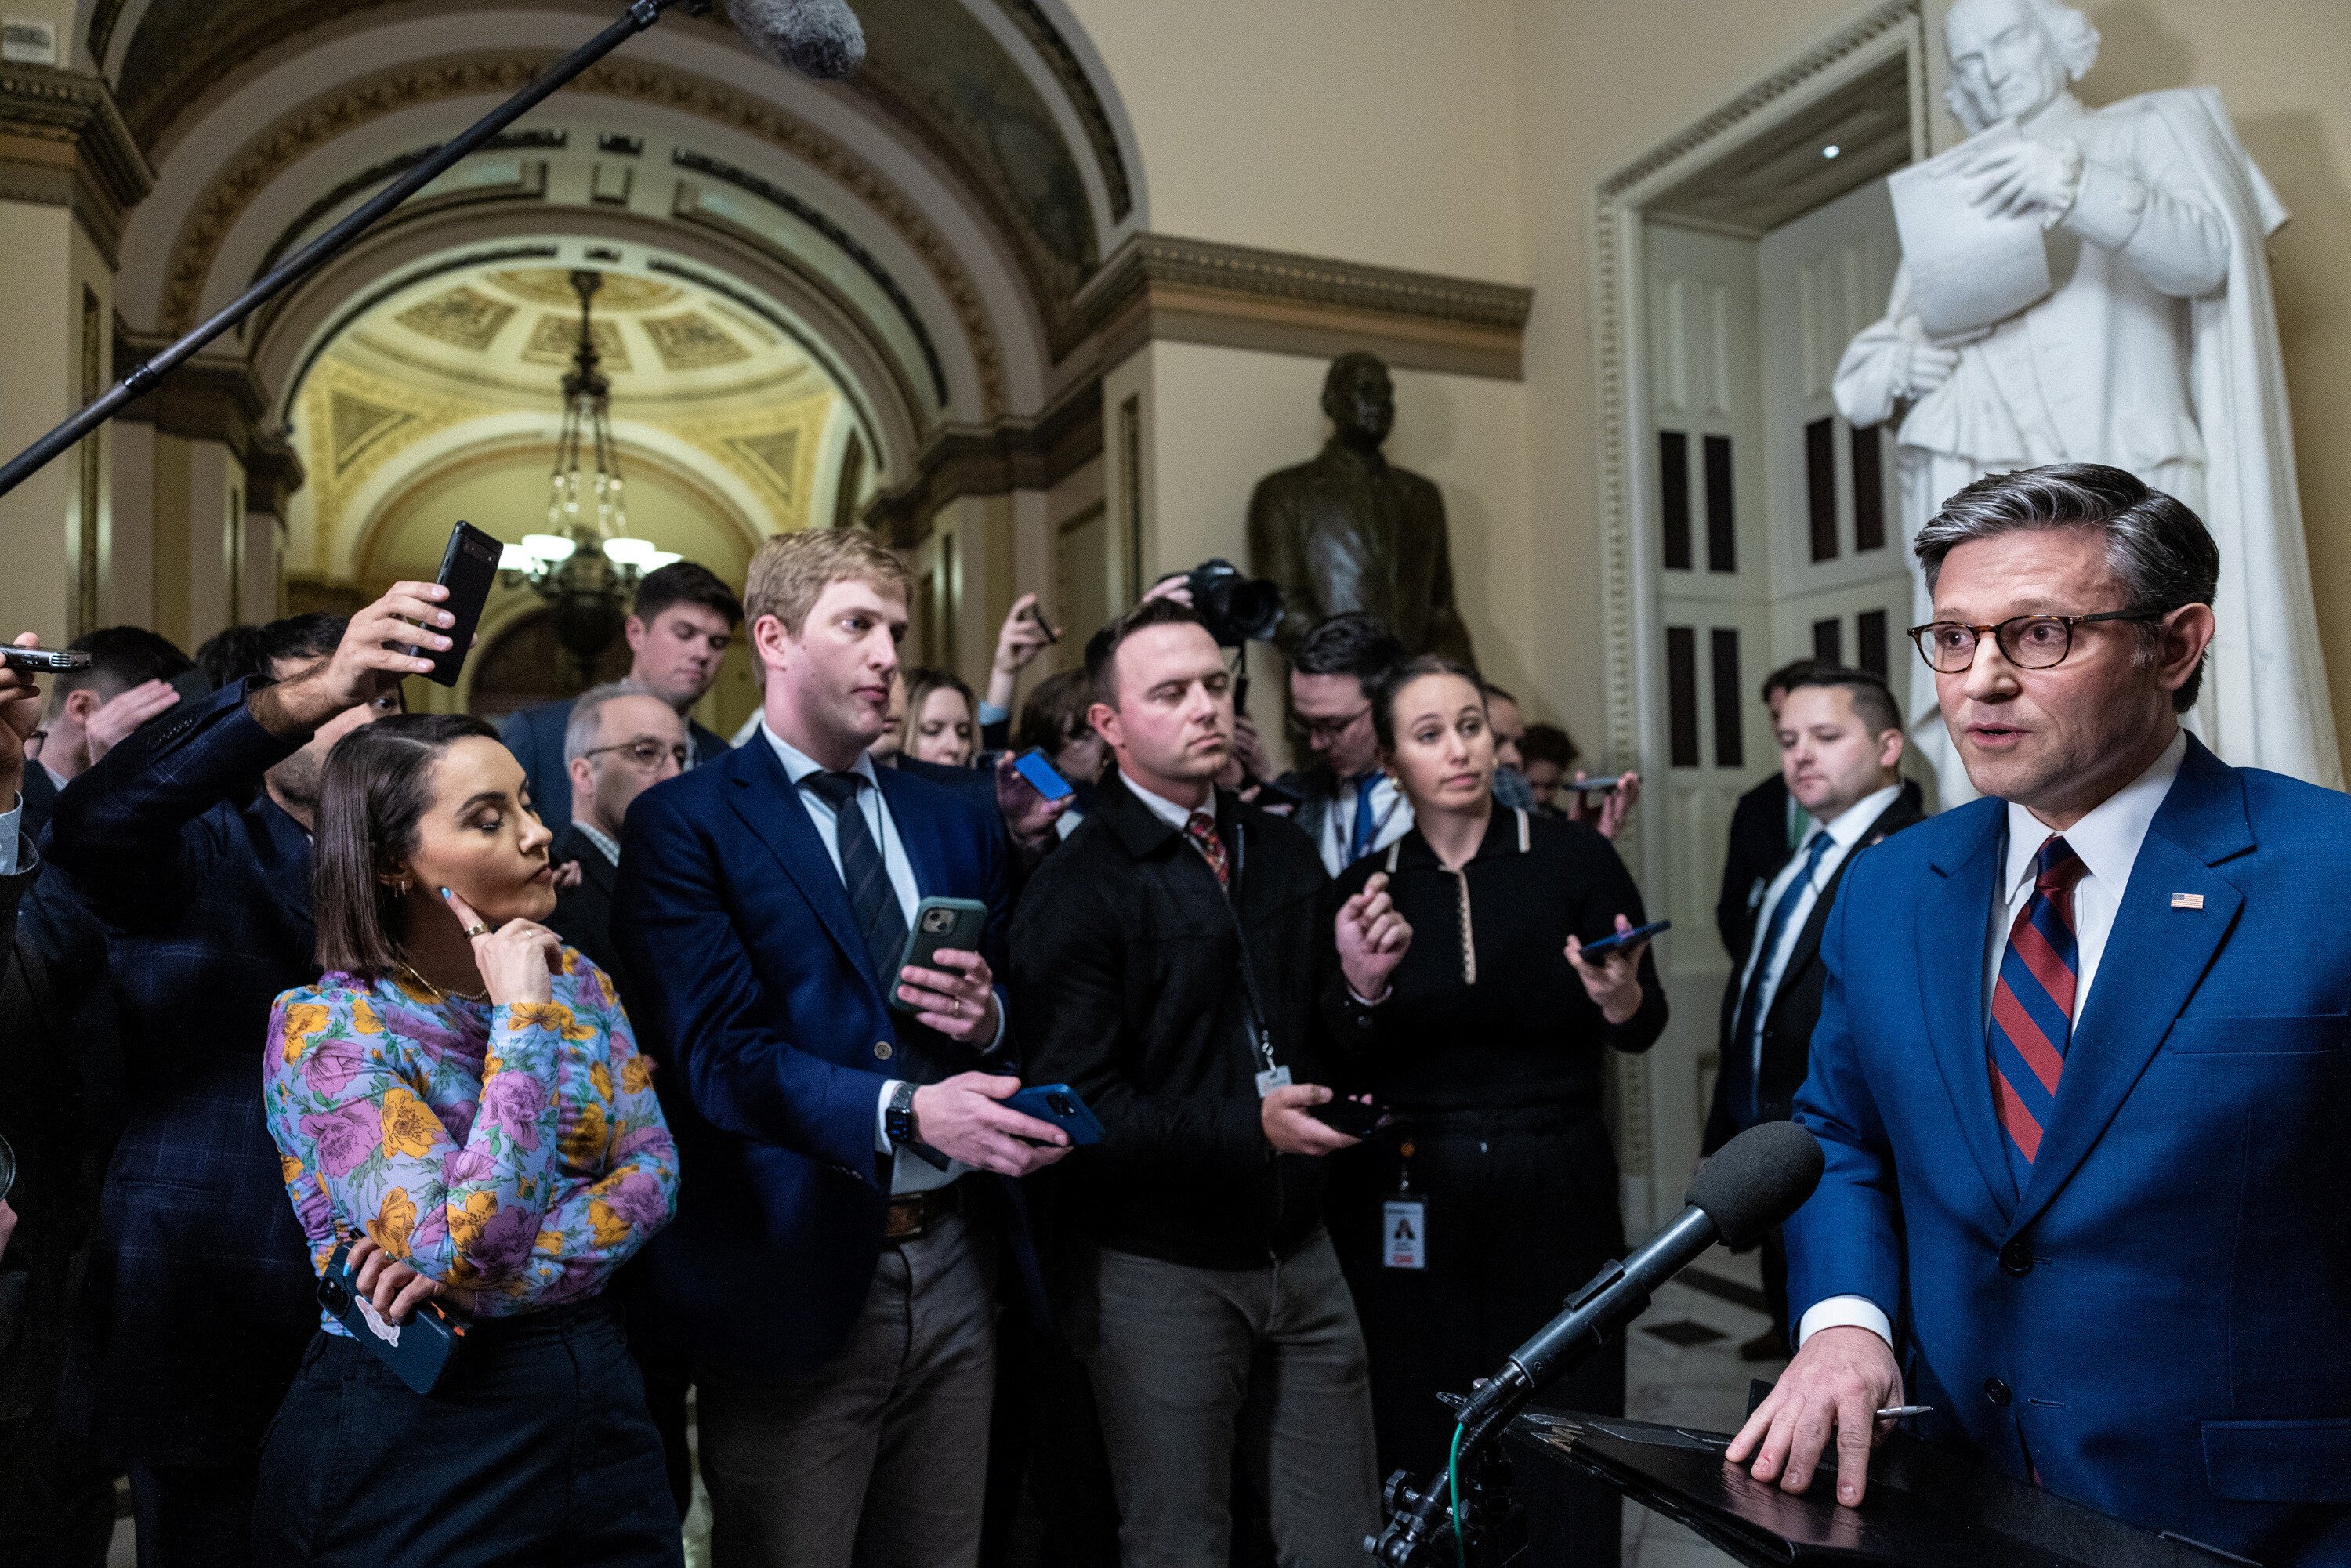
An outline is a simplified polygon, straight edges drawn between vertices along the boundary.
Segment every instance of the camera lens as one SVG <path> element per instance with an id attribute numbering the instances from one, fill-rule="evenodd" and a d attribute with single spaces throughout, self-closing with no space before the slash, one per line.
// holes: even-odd
<path id="1" fill-rule="evenodd" d="M 1047 1105 L 1056 1116 L 1068 1117 L 1074 1113 L 1074 1106 L 1067 1095 L 1058 1094 L 1047 1095 Z"/>
<path id="2" fill-rule="evenodd" d="M 318 1297 L 322 1306 L 329 1312 L 340 1316 L 351 1306 L 351 1296 L 340 1281 L 323 1280 L 319 1286 Z"/>

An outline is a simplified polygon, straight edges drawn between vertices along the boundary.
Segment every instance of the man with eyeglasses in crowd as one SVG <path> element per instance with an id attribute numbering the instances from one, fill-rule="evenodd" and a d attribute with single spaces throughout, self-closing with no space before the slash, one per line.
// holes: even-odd
<path id="1" fill-rule="evenodd" d="M 691 758 L 686 723 L 664 698 L 632 681 L 623 680 L 595 686 L 573 701 L 564 737 L 569 822 L 551 847 L 551 859 L 559 866 L 573 865 L 549 926 L 609 974 L 626 995 L 611 936 L 611 898 L 620 863 L 622 826 L 631 805 L 647 788 L 680 775 Z M 546 803 L 534 802 L 545 817 Z"/>
<path id="2" fill-rule="evenodd" d="M 1406 653 L 1404 645 L 1379 619 L 1364 612 L 1351 612 L 1328 618 L 1309 630 L 1292 651 L 1289 681 L 1291 712 L 1317 759 L 1311 768 L 1278 781 L 1281 791 L 1300 799 L 1290 819 L 1312 841 L 1327 872 L 1335 876 L 1355 860 L 1400 840 L 1413 827 L 1414 812 L 1395 781 L 1380 767 L 1368 690 L 1371 682 Z"/>
<path id="3" fill-rule="evenodd" d="M 1918 1436 L 2099 1511 L 2243 1561 L 2301 1568 L 2351 1563 L 2351 1364 L 2342 1346 L 2342 1281 L 2351 1278 L 2351 1216 L 2341 1201 L 2351 1094 L 2351 948 L 2338 914 L 2351 873 L 2351 805 L 2340 792 L 2223 762 L 2184 729 L 2214 636 L 2220 549 L 2192 510 L 2116 467 L 2081 463 L 1988 476 L 1951 497 L 1915 540 L 1935 619 L 1916 632 L 1949 733 L 1981 799 L 1904 831 L 1852 862 L 1821 938 L 1826 984 L 1793 1118 L 1822 1139 L 1826 1174 L 1785 1229 L 1800 1351 L 1725 1456 L 1791 1492 L 1806 1490 L 1834 1431 L 1837 1502 L 1862 1504 L 1879 1410 L 1916 1402 Z"/>
<path id="4" fill-rule="evenodd" d="M 693 561 L 674 561 L 643 577 L 622 632 L 632 656 L 627 681 L 666 702 L 682 718 L 688 734 L 687 768 L 716 761 L 729 751 L 728 740 L 685 716 L 717 682 L 723 660 L 743 615 L 736 594 L 707 568 Z M 501 739 L 525 768 L 541 821 L 559 836 L 570 821 L 569 734 L 573 698 L 515 712 L 501 726 Z"/>

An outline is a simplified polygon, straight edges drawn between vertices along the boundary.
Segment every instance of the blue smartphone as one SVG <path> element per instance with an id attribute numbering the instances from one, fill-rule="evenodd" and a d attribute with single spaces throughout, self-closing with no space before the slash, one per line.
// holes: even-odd
<path id="1" fill-rule="evenodd" d="M 1608 956 L 1621 949 L 1650 939 L 1671 928 L 1671 920 L 1660 920 L 1582 946 L 1581 951 L 1586 960 Z"/>
<path id="2" fill-rule="evenodd" d="M 1023 778 L 1045 800 L 1051 801 L 1069 797 L 1074 793 L 1073 786 L 1054 768 L 1040 748 L 1032 747 L 1016 757 L 1014 766 Z"/>
<path id="3" fill-rule="evenodd" d="M 1076 1092 L 1066 1083 L 1025 1087 L 1004 1102 L 1009 1109 L 1059 1126 L 1068 1134 L 1073 1145 L 1087 1145 L 1101 1143 L 1103 1135 L 1101 1124 Z"/>
<path id="4" fill-rule="evenodd" d="M 339 1244 L 320 1279 L 316 1294 L 320 1304 L 360 1343 L 368 1348 L 419 1395 L 431 1395 L 444 1379 L 466 1333 L 466 1319 L 434 1300 L 419 1303 L 403 1324 L 386 1319 L 360 1291 L 348 1262 L 348 1246 Z"/>

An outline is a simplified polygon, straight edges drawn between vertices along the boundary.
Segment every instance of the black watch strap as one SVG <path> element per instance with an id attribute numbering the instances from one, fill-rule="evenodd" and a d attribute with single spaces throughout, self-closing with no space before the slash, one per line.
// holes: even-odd
<path id="1" fill-rule="evenodd" d="M 884 1131 L 893 1149 L 908 1149 L 936 1169 L 946 1170 L 950 1163 L 946 1156 L 921 1141 L 914 1103 L 917 1084 L 901 1080 L 893 1090 L 884 1113 Z"/>

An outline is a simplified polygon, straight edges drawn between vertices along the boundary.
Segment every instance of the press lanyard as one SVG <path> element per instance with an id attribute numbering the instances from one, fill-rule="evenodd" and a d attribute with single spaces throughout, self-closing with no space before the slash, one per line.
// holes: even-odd
<path id="1" fill-rule="evenodd" d="M 1399 1146 L 1400 1164 L 1397 1190 L 1384 1198 L 1381 1257 L 1384 1266 L 1391 1269 L 1426 1270 L 1427 1256 L 1426 1207 L 1424 1197 L 1410 1186 L 1410 1164 L 1415 1149 L 1408 1140 Z"/>

